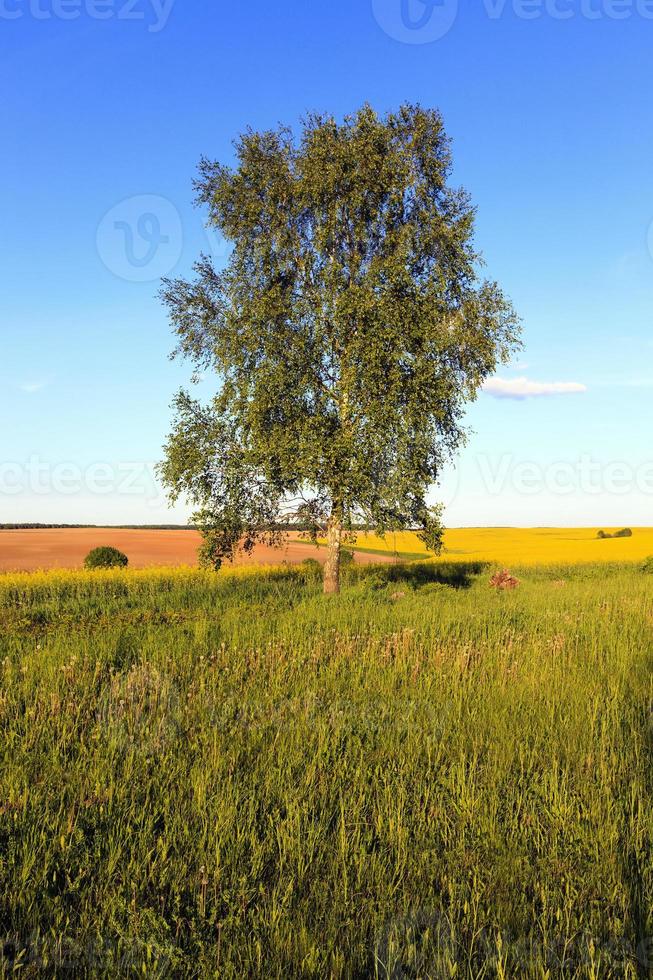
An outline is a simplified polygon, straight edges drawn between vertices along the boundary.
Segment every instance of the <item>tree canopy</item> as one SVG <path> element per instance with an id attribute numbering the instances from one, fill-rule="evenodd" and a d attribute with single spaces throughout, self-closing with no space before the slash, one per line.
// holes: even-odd
<path id="1" fill-rule="evenodd" d="M 284 519 L 301 520 L 329 535 L 326 591 L 337 591 L 340 547 L 344 533 L 361 522 L 381 533 L 400 527 L 419 528 L 425 542 L 436 551 L 441 544 L 440 508 L 428 504 L 427 493 L 464 440 L 463 413 L 486 379 L 518 346 L 519 322 L 498 284 L 481 277 L 481 258 L 473 243 L 475 212 L 467 192 L 450 185 L 451 149 L 439 111 L 406 105 L 382 118 L 369 105 L 341 121 L 327 115 L 310 114 L 297 138 L 288 128 L 246 133 L 237 140 L 235 166 L 202 159 L 196 184 L 198 203 L 207 209 L 208 221 L 233 247 L 225 268 L 219 270 L 206 254 L 197 261 L 193 280 L 164 280 L 162 295 L 178 338 L 177 353 L 191 360 L 198 374 L 209 372 L 216 378 L 216 393 L 208 404 L 181 391 L 161 473 L 173 497 L 188 496 L 198 508 L 194 519 L 205 535 L 204 558 L 216 565 L 259 540 L 277 542 Z"/>

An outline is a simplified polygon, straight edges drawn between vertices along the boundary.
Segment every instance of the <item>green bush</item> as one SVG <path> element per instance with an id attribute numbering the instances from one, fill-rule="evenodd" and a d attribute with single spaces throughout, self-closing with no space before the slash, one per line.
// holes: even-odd
<path id="1" fill-rule="evenodd" d="M 642 564 L 641 569 L 643 573 L 649 574 L 653 574 L 653 555 L 646 558 Z"/>
<path id="2" fill-rule="evenodd" d="M 633 531 L 629 528 L 624 528 L 613 533 L 608 533 L 603 530 L 599 530 L 597 534 L 597 539 L 605 539 L 628 538 L 633 536 Z"/>
<path id="3" fill-rule="evenodd" d="M 305 581 L 311 581 L 322 578 L 323 570 L 321 563 L 316 558 L 307 558 L 302 561 L 301 566 L 305 574 L 304 577 Z"/>
<path id="4" fill-rule="evenodd" d="M 122 567 L 127 567 L 128 563 L 128 557 L 116 548 L 105 546 L 94 548 L 87 556 L 84 561 L 84 567 L 87 569 L 102 569 Z"/>
<path id="5" fill-rule="evenodd" d="M 302 566 L 307 569 L 315 570 L 316 571 L 320 571 L 322 567 L 321 563 L 315 558 L 307 558 L 302 561 Z"/>
<path id="6" fill-rule="evenodd" d="M 345 568 L 352 565 L 354 562 L 354 556 L 353 552 L 347 549 L 341 549 L 340 556 L 340 561 L 341 567 Z"/>

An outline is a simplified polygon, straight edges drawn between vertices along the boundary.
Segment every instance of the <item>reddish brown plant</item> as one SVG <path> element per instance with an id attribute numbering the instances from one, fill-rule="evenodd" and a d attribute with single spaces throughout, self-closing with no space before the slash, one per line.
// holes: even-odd
<path id="1" fill-rule="evenodd" d="M 496 573 L 490 580 L 490 585 L 498 590 L 511 590 L 517 588 L 519 585 L 519 580 L 512 575 L 507 569 L 504 569 Z"/>

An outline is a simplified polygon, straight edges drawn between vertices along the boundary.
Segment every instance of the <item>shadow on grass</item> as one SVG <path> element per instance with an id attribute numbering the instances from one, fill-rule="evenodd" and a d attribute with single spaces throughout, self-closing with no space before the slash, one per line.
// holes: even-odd
<path id="1" fill-rule="evenodd" d="M 358 570 L 359 580 L 363 581 L 368 578 L 383 579 L 389 583 L 405 583 L 417 588 L 435 583 L 457 589 L 465 589 L 471 586 L 475 577 L 481 574 L 490 567 L 489 563 L 477 562 L 454 562 L 441 564 L 427 563 L 415 563 L 391 565 L 372 565 L 363 567 Z"/>

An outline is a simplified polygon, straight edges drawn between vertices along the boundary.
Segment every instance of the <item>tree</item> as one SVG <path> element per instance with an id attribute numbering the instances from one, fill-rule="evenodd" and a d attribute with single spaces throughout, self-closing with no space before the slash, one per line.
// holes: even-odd
<path id="1" fill-rule="evenodd" d="M 233 168 L 203 158 L 195 184 L 199 203 L 208 209 L 208 222 L 234 246 L 225 270 L 218 270 L 204 254 L 196 264 L 194 280 L 165 280 L 161 291 L 179 342 L 175 352 L 192 361 L 196 374 L 214 372 L 220 387 L 208 405 L 181 391 L 175 400 L 176 417 L 161 472 L 173 499 L 187 495 L 199 509 L 194 519 L 204 534 L 203 559 L 215 565 L 260 541 L 279 542 L 284 520 L 305 521 L 314 536 L 326 534 L 328 551 L 323 585 L 327 593 L 339 591 L 340 552 L 344 537 L 361 522 L 381 533 L 401 527 L 416 527 L 429 547 L 440 549 L 442 530 L 439 508 L 427 504 L 427 492 L 464 439 L 463 414 L 483 382 L 518 346 L 519 322 L 498 284 L 480 279 L 481 260 L 473 244 L 474 210 L 465 191 L 450 186 L 451 148 L 439 112 L 407 105 L 381 119 L 369 105 L 340 123 L 330 116 L 309 115 L 297 140 L 289 129 L 246 133 L 235 143 L 237 165 Z"/>

